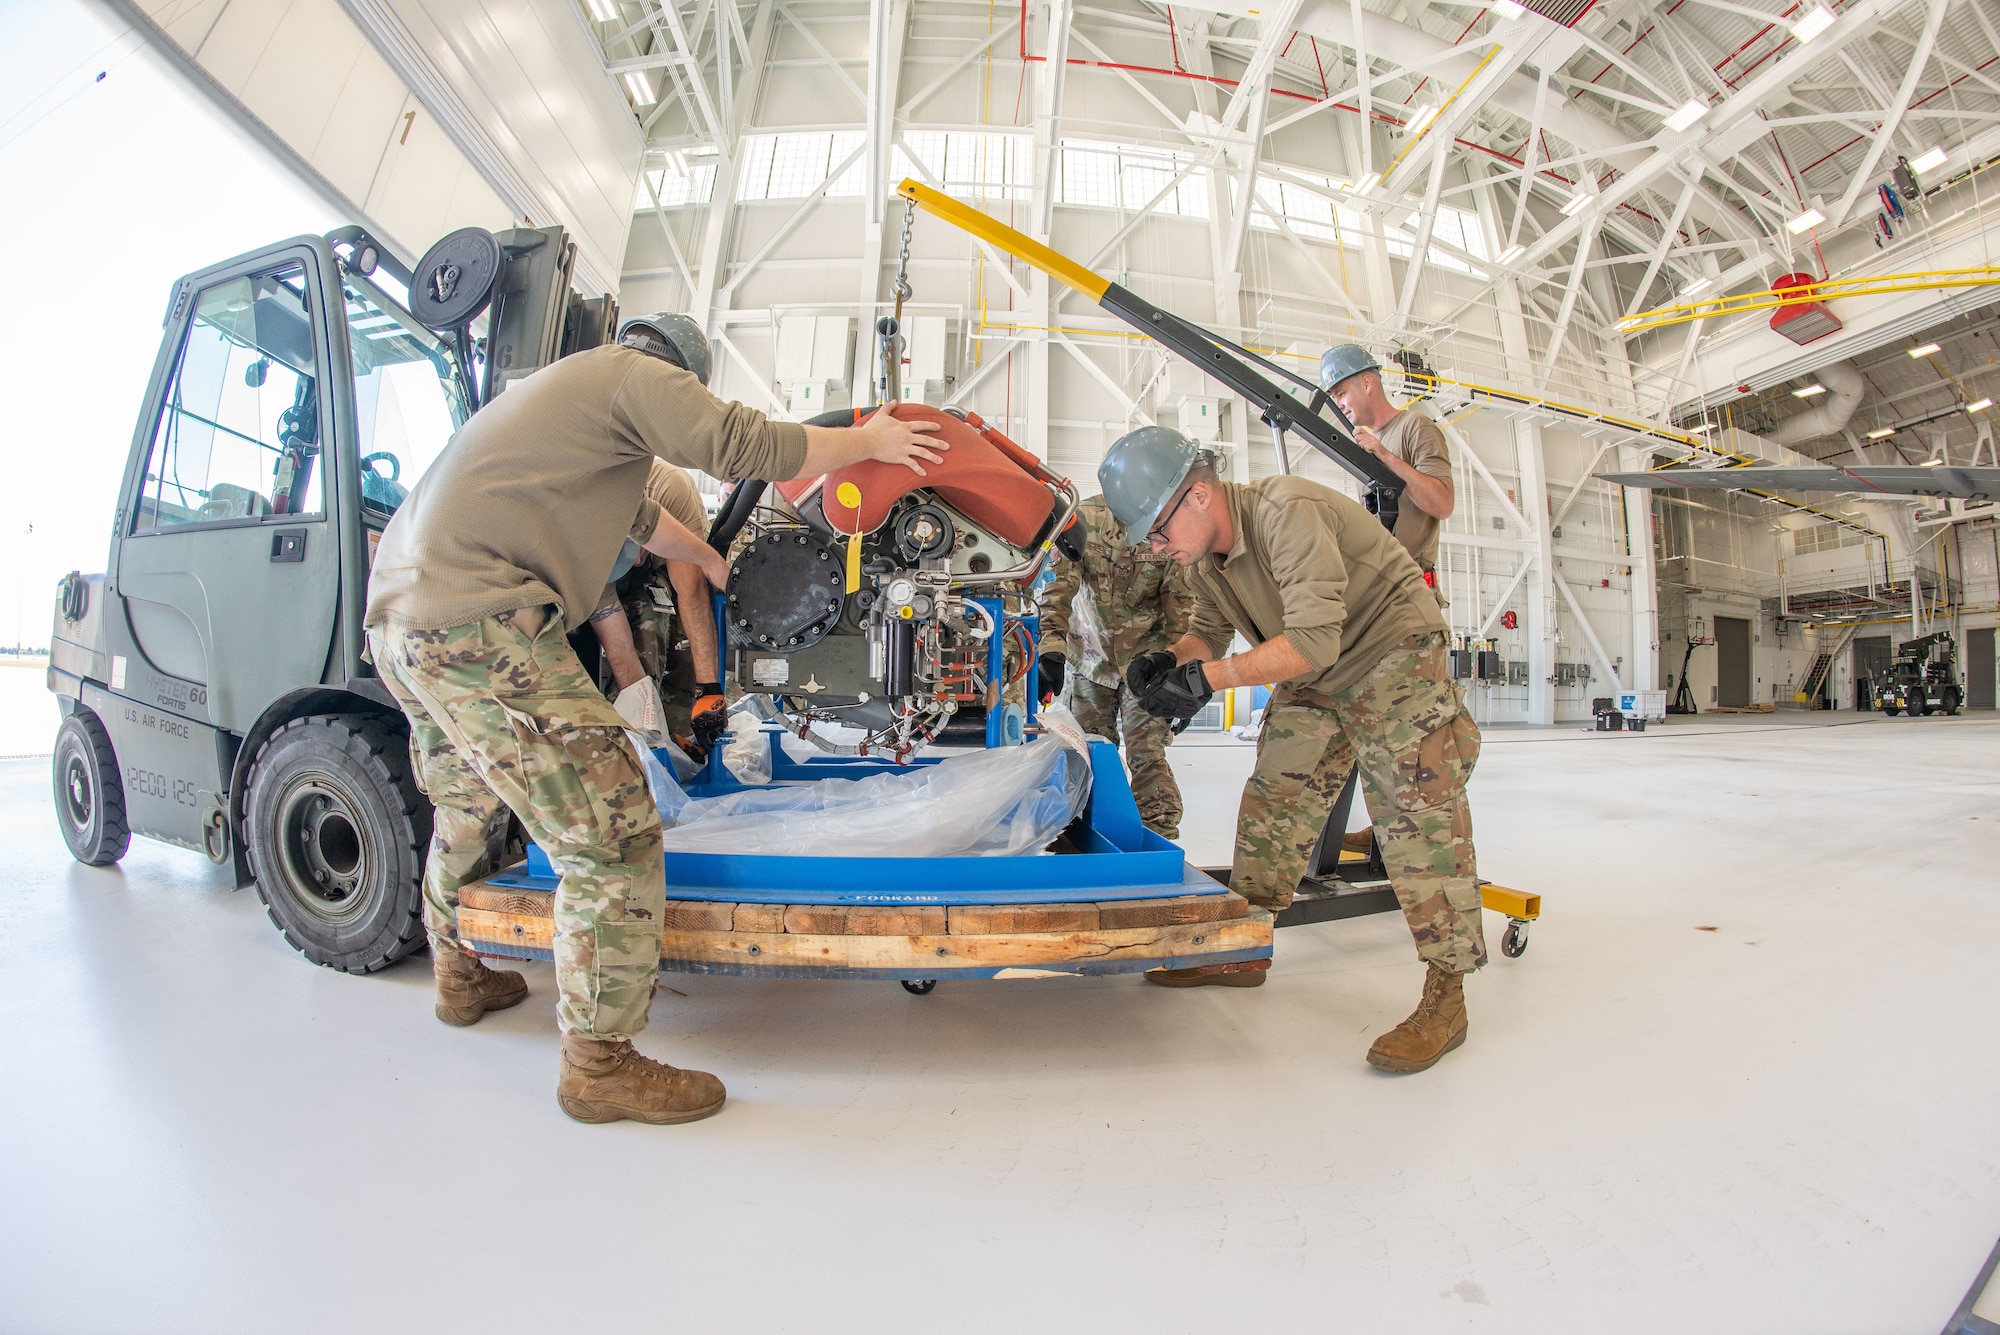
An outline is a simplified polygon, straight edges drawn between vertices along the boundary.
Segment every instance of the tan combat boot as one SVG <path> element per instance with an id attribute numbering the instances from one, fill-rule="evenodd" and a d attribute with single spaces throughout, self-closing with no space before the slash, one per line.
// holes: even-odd
<path id="1" fill-rule="evenodd" d="M 528 990 L 524 977 L 516 972 L 490 970 L 473 954 L 449 945 L 433 942 L 432 950 L 437 996 L 435 1014 L 444 1023 L 462 1027 L 477 1023 L 487 1012 L 512 1007 L 526 998 Z"/>
<path id="2" fill-rule="evenodd" d="M 726 1096 L 722 1081 L 707 1072 L 681 1070 L 652 1060 L 634 1050 L 629 1040 L 598 1039 L 574 1033 L 562 1035 L 558 1102 L 564 1112 L 575 1121 L 598 1124 L 627 1119 L 658 1125 L 689 1122 L 707 1117 L 722 1109 Z"/>
<path id="3" fill-rule="evenodd" d="M 1398 1073 L 1414 1073 L 1429 1069 L 1444 1055 L 1463 1044 L 1468 1027 L 1463 988 L 1463 976 L 1451 973 L 1431 962 L 1421 1002 L 1410 1017 L 1375 1041 L 1366 1058 L 1376 1068 Z"/>
<path id="4" fill-rule="evenodd" d="M 1161 986 L 1183 988 L 1206 986 L 1254 987 L 1262 986 L 1272 961 L 1266 958 L 1234 963 L 1178 969 L 1156 969 L 1148 971 L 1143 975 L 1146 981 Z"/>
<path id="5" fill-rule="evenodd" d="M 1372 851 L 1374 844 L 1374 834 L 1371 828 L 1346 833 L 1343 837 L 1342 847 L 1343 851 L 1367 854 Z"/>

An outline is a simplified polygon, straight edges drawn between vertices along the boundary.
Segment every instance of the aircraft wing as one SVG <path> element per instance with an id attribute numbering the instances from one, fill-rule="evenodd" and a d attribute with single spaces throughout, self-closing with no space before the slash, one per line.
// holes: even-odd
<path id="1" fill-rule="evenodd" d="M 1627 486 L 1719 490 L 1752 490 L 1778 492 L 1832 492 L 1903 497 L 1954 498 L 1979 501 L 2000 500 L 2000 468 L 1974 468 L 1902 466 L 1753 467 L 1705 469 L 1680 468 L 1631 473 L 1599 473 L 1598 478 Z"/>

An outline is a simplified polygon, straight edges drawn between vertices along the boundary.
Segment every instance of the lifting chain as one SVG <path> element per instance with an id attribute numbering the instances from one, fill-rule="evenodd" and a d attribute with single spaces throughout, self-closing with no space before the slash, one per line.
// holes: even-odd
<path id="1" fill-rule="evenodd" d="M 893 290 L 896 299 L 895 314 L 900 329 L 903 304 L 914 293 L 908 278 L 908 270 L 915 205 L 913 201 L 905 199 L 905 212 L 902 229 L 898 269 Z"/>

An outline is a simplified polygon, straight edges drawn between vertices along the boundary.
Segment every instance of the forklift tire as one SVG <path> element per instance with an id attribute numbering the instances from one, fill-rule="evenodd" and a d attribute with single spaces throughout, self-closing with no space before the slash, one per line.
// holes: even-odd
<path id="1" fill-rule="evenodd" d="M 1942 712 L 1947 716 L 1958 716 L 1961 710 L 1962 700 L 1960 693 L 1956 687 L 1947 687 L 1942 693 Z"/>
<path id="2" fill-rule="evenodd" d="M 327 715 L 297 719 L 276 730 L 263 745 L 249 773 L 245 844 L 261 902 L 288 942 L 314 963 L 346 972 L 376 972 L 424 947 L 426 939 L 422 918 L 422 877 L 433 814 L 411 775 L 407 740 L 398 722 L 370 715 Z"/>
<path id="3" fill-rule="evenodd" d="M 52 773 L 56 813 L 63 837 L 74 857 L 87 865 L 104 866 L 119 862 L 131 844 L 122 780 L 113 746 L 101 721 L 92 711 L 80 706 L 61 724 L 53 751 Z"/>
<path id="4" fill-rule="evenodd" d="M 1908 713 L 1912 716 L 1928 716 L 1934 711 L 1927 698 L 1911 699 L 1907 705 Z"/>
<path id="5" fill-rule="evenodd" d="M 1885 703 L 1881 706 L 1881 710 L 1885 715 L 1893 717 L 1899 714 L 1900 710 L 1898 706 L 1892 703 Z"/>

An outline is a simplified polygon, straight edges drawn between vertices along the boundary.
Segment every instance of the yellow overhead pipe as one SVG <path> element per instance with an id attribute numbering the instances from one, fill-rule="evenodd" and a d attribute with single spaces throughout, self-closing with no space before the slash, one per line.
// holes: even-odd
<path id="1" fill-rule="evenodd" d="M 1928 271 L 1819 281 L 1784 289 L 1769 289 L 1700 301 L 1683 302 L 1636 314 L 1617 322 L 1617 331 L 1628 335 L 1688 322 L 1833 299 L 1972 286 L 2000 285 L 2000 266 L 1983 266 L 1974 268 Z"/>

